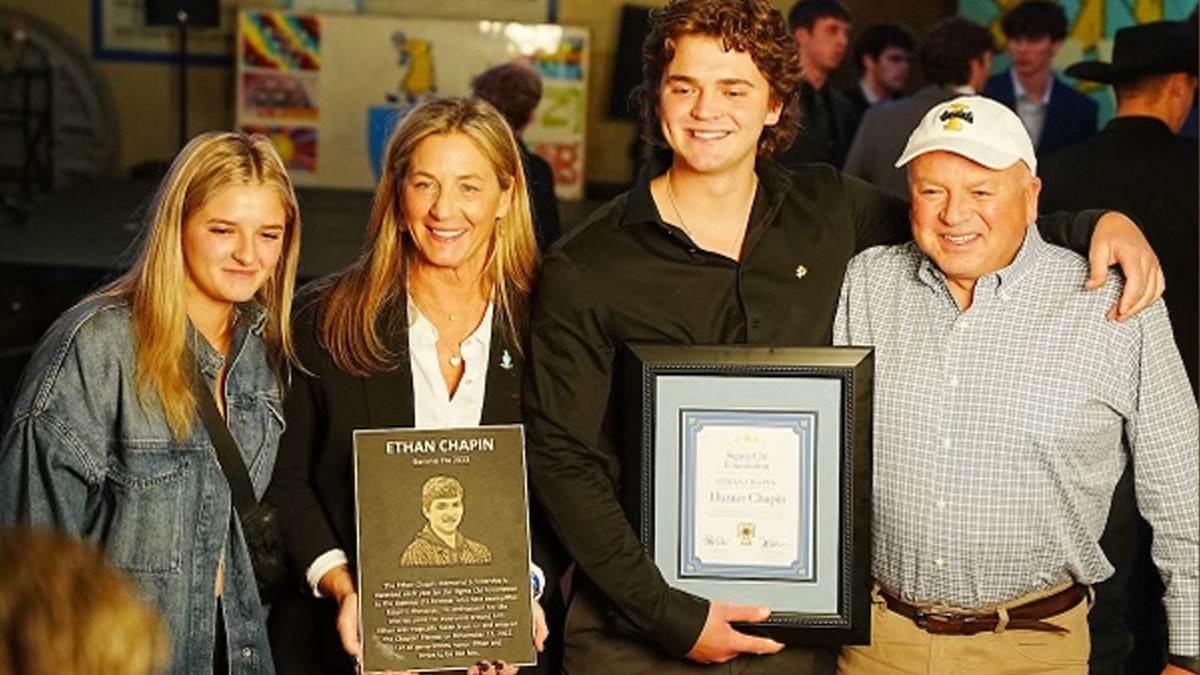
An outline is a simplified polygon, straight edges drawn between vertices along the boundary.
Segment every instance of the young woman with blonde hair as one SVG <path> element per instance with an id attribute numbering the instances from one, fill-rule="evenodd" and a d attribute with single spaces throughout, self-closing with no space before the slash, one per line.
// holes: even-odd
<path id="1" fill-rule="evenodd" d="M 294 190 L 279 157 L 265 137 L 213 131 L 194 138 L 178 155 L 155 195 L 138 260 L 119 279 L 67 311 L 43 336 L 24 374 L 0 451 L 0 522 L 38 523 L 97 542 L 116 568 L 129 575 L 164 616 L 172 640 L 172 675 L 263 674 L 274 673 L 254 574 L 226 478 L 204 424 L 198 418 L 200 384 L 211 392 L 245 465 L 256 496 L 261 497 L 271 476 L 283 423 L 281 399 L 292 354 L 289 317 L 300 247 L 300 220 Z"/>

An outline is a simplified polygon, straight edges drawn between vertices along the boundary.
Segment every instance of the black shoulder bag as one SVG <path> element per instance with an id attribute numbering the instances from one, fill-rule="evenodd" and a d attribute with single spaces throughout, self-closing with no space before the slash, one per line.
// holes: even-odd
<path id="1" fill-rule="evenodd" d="M 206 384 L 197 362 L 193 379 L 193 391 L 197 401 L 198 410 L 216 451 L 219 463 L 228 481 L 234 507 L 238 513 L 262 602 L 267 605 L 276 597 L 286 582 L 286 571 L 282 541 L 276 510 L 271 504 L 257 502 L 246 466 L 237 445 L 217 407 L 212 393 Z"/>

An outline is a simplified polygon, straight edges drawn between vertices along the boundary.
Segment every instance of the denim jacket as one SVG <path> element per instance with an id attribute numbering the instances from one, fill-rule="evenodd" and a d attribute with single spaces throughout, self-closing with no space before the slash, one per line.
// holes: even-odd
<path id="1" fill-rule="evenodd" d="M 261 675 L 275 672 L 266 636 L 264 613 L 226 479 L 198 414 L 188 440 L 176 442 L 153 393 L 144 408 L 137 396 L 131 315 L 126 300 L 96 297 L 70 309 L 49 329 L 32 356 L 13 406 L 11 422 L 0 446 L 0 522 L 21 522 L 52 527 L 96 542 L 115 566 L 131 578 L 163 616 L 171 637 L 172 675 L 211 675 L 218 606 L 214 591 L 219 559 L 226 560 L 222 600 L 231 675 Z M 240 305 L 225 386 L 228 425 L 239 446 L 259 498 L 270 480 L 283 427 L 279 388 L 261 336 L 266 312 L 256 305 Z M 189 327 L 189 342 L 211 386 L 224 358 Z"/>

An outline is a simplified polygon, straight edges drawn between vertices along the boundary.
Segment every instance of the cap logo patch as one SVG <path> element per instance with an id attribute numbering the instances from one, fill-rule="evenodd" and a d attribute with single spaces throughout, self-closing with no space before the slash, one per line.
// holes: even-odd
<path id="1" fill-rule="evenodd" d="M 951 105 L 939 115 L 939 120 L 945 123 L 942 128 L 947 131 L 959 131 L 963 130 L 963 122 L 973 125 L 973 115 L 966 104 L 958 103 L 951 104 Z"/>

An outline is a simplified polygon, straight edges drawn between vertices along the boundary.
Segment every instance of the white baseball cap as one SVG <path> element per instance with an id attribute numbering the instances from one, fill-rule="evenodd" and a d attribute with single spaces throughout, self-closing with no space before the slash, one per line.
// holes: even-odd
<path id="1" fill-rule="evenodd" d="M 933 151 L 945 151 L 955 153 L 991 169 L 1003 170 L 1023 160 L 1032 174 L 1036 175 L 1037 160 L 1032 142 L 1020 119 L 1011 109 L 992 99 L 981 96 L 962 96 L 940 103 L 929 110 L 911 135 L 902 154 L 894 165 L 899 169 L 918 156 Z"/>

